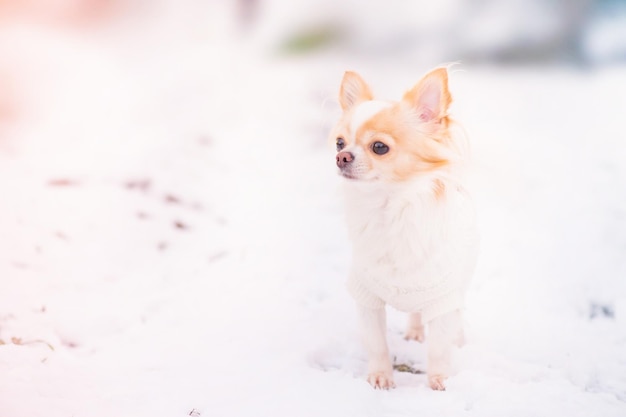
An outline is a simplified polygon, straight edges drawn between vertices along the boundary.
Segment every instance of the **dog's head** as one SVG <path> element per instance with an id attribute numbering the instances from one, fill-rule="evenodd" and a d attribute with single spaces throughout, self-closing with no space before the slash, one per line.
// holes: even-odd
<path id="1" fill-rule="evenodd" d="M 394 182 L 403 182 L 420 175 L 444 169 L 454 157 L 454 147 L 449 130 L 451 122 L 447 114 L 451 99 L 448 89 L 448 76 L 446 68 L 439 68 L 432 71 L 425 76 L 397 102 L 375 100 L 368 86 L 356 72 L 345 72 L 341 85 L 339 99 L 343 114 L 332 133 L 337 149 L 336 162 L 341 175 L 352 180 Z"/>

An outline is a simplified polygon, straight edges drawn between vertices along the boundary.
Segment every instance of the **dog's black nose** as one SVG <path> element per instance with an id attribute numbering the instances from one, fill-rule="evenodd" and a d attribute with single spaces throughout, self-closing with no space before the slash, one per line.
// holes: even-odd
<path id="1" fill-rule="evenodd" d="M 348 165 L 353 161 L 354 157 L 350 152 L 349 152 L 344 151 L 337 154 L 336 159 L 337 166 L 340 168 L 343 168 Z"/>

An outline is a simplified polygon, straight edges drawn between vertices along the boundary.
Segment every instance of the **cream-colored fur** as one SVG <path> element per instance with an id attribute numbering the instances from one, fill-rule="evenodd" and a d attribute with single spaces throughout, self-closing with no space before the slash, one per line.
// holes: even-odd
<path id="1" fill-rule="evenodd" d="M 447 109 L 451 100 L 447 88 L 447 71 L 439 69 L 429 74 L 398 103 L 381 104 L 374 100 L 368 87 L 356 73 L 346 73 L 339 98 L 345 113 L 333 132 L 340 146 L 336 161 L 345 179 L 342 190 L 346 202 L 348 230 L 353 246 L 353 256 L 348 288 L 358 304 L 363 340 L 369 357 L 368 380 L 376 389 L 394 387 L 391 361 L 386 341 L 385 304 L 411 314 L 406 339 L 425 341 L 424 325 L 428 324 L 428 382 L 433 389 L 445 389 L 444 380 L 450 373 L 451 348 L 463 340 L 461 311 L 464 293 L 472 274 L 476 259 L 477 237 L 473 204 L 462 183 L 459 167 L 465 158 L 464 147 L 454 135 L 453 122 L 448 118 Z M 376 142 L 382 142 L 388 149 L 383 155 L 375 152 Z"/>

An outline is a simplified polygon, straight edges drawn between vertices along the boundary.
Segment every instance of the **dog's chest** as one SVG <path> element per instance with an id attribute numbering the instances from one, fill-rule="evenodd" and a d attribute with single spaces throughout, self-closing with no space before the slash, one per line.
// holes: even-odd
<path id="1" fill-rule="evenodd" d="M 477 233 L 473 205 L 467 193 L 461 187 L 452 185 L 446 188 L 444 195 L 436 196 L 428 190 L 396 189 L 355 188 L 347 192 L 347 218 L 350 236 L 353 244 L 352 263 L 348 285 L 353 295 L 362 301 L 363 294 L 367 295 L 364 299 L 377 298 L 403 311 L 417 311 L 428 303 L 464 289 L 471 276 L 476 259 Z"/>
<path id="2" fill-rule="evenodd" d="M 384 194 L 356 199 L 348 203 L 348 224 L 355 257 L 366 257 L 370 262 L 374 261 L 379 264 L 389 264 L 400 268 L 404 263 L 413 265 L 426 262 L 429 257 L 436 256 L 444 247 L 450 219 L 445 205 L 428 196 L 421 196 L 417 194 Z"/>

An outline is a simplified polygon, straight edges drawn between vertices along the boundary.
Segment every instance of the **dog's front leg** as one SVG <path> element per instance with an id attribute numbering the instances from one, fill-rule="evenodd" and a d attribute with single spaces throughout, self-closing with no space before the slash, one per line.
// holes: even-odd
<path id="1" fill-rule="evenodd" d="M 360 324 L 362 337 L 368 356 L 368 381 L 374 388 L 387 389 L 395 387 L 393 380 L 392 369 L 386 338 L 386 312 L 384 307 L 380 309 L 371 309 L 359 307 Z"/>
<path id="2" fill-rule="evenodd" d="M 445 390 L 444 380 L 450 375 L 451 361 L 451 355 L 454 346 L 460 344 L 463 335 L 462 328 L 462 319 L 460 310 L 456 310 L 435 318 L 429 322 L 428 347 L 428 355 L 427 374 L 430 387 L 435 390 Z"/>

